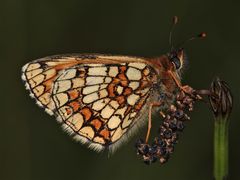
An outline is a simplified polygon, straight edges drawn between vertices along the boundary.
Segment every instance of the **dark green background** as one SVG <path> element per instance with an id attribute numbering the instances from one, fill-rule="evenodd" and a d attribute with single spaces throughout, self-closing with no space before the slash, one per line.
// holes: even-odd
<path id="1" fill-rule="evenodd" d="M 240 15 L 239 11 L 240 1 L 236 0 L 203 1 L 183 0 L 156 1 L 133 0 L 109 1 L 100 0 L 0 0 L 0 43 L 1 81 L 1 111 L 2 116 L 0 127 L 0 180 L 52 180 L 79 179 L 86 180 L 90 179 L 141 180 L 151 179 L 178 180 L 212 180 L 212 151 L 213 119 L 207 105 L 203 103 L 196 104 L 195 111 L 191 113 L 192 121 L 188 122 L 173 155 L 168 163 L 163 166 L 156 163 L 148 167 L 138 159 L 133 145 L 136 139 L 145 135 L 144 129 L 123 146 L 109 159 L 106 153 L 98 154 L 73 141 L 63 132 L 55 120 L 38 107 L 28 95 L 21 80 L 21 66 L 32 60 L 49 55 L 65 53 L 83 53 L 90 52 L 146 56 L 156 56 L 165 53 L 169 50 L 168 37 L 172 16 L 177 15 L 181 18 L 174 34 L 174 42 L 178 43 L 187 38 L 202 31 L 207 31 L 208 37 L 204 40 L 197 40 L 186 45 L 186 50 L 189 61 L 189 65 L 184 74 L 183 79 L 184 84 L 188 84 L 198 89 L 208 88 L 211 81 L 215 76 L 219 76 L 228 82 L 234 95 L 235 105 L 230 124 L 230 180 L 239 180 L 240 145 L 239 130 L 240 126 L 239 111 L 239 71 L 240 61 L 239 57 L 240 49 Z M 160 122 L 159 118 L 155 118 L 152 136 L 156 135 Z"/>

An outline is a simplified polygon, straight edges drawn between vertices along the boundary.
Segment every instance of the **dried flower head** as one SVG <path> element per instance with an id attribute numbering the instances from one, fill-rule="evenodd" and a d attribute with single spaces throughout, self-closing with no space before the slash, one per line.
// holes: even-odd
<path id="1" fill-rule="evenodd" d="M 151 145 L 147 144 L 141 139 L 138 140 L 136 144 L 137 152 L 138 155 L 142 156 L 142 158 L 146 164 L 150 164 L 157 161 L 157 158 L 161 164 L 166 163 L 169 158 L 171 153 L 173 153 L 175 144 L 177 144 L 178 140 L 179 133 L 184 129 L 185 125 L 185 121 L 190 120 L 189 116 L 184 112 L 193 110 L 193 105 L 195 101 L 202 98 L 196 93 L 196 91 L 189 87 L 187 93 L 183 91 L 179 91 L 176 96 L 176 100 L 175 104 L 170 105 L 168 110 L 167 110 L 162 123 L 159 128 L 159 136 L 155 137 L 154 141 Z"/>
<path id="2" fill-rule="evenodd" d="M 211 87 L 210 90 L 211 94 L 209 97 L 209 98 L 213 113 L 214 113 L 215 117 L 218 117 L 222 119 L 228 119 L 229 116 L 232 110 L 233 104 L 233 99 L 231 94 L 230 89 L 226 82 L 221 80 L 218 78 L 217 78 L 211 83 Z"/>

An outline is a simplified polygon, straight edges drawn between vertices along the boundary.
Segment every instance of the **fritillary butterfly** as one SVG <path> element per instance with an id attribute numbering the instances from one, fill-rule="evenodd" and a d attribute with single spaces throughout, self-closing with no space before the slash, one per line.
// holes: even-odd
<path id="1" fill-rule="evenodd" d="M 164 55 L 160 58 L 150 59 L 125 56 L 115 56 L 91 54 L 81 54 L 79 55 L 60 55 L 47 57 L 33 61 L 25 65 L 22 69 L 22 78 L 26 84 L 26 88 L 30 91 L 30 95 L 34 98 L 39 106 L 43 107 L 48 114 L 56 116 L 57 120 L 61 123 L 64 129 L 76 139 L 84 143 L 88 143 L 89 147 L 99 151 L 108 148 L 112 150 L 124 141 L 140 125 L 146 122 L 146 112 L 151 103 L 160 101 L 163 94 L 172 94 L 176 87 L 175 80 L 180 81 L 178 71 L 169 57 Z M 182 49 L 174 58 L 178 58 L 180 64 L 182 60 Z"/>

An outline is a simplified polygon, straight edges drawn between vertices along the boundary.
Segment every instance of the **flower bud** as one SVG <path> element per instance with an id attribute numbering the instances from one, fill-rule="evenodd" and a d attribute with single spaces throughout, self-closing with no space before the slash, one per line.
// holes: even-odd
<path id="1" fill-rule="evenodd" d="M 216 118 L 227 119 L 228 119 L 229 116 L 232 110 L 233 104 L 233 100 L 230 89 L 227 84 L 227 83 L 223 81 L 218 78 L 216 78 L 211 84 L 210 91 L 211 95 L 209 95 L 209 99 L 211 106 L 213 112 Z"/>

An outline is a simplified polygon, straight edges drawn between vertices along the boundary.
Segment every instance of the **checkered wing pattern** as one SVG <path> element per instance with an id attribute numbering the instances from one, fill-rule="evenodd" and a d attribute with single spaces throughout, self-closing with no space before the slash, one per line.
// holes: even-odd
<path id="1" fill-rule="evenodd" d="M 131 130 L 138 122 L 142 114 L 147 101 L 151 95 L 152 87 L 156 74 L 153 68 L 147 64 L 147 60 L 120 56 L 105 56 L 99 55 L 89 56 L 64 56 L 60 58 L 52 57 L 42 60 L 38 60 L 25 66 L 23 70 L 24 78 L 31 93 L 38 103 L 45 108 L 47 112 L 55 115 L 64 128 L 76 139 L 84 143 L 88 143 L 90 147 L 99 151 L 108 148 L 112 148 L 127 137 Z"/>

